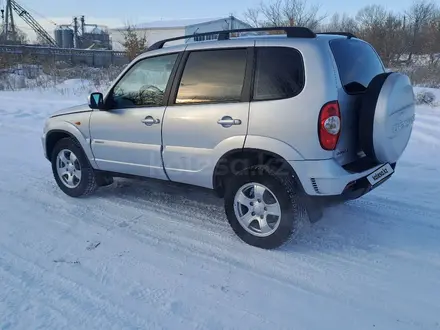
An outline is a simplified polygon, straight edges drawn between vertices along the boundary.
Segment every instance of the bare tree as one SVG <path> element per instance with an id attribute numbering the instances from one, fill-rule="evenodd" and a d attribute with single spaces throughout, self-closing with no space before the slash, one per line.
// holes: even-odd
<path id="1" fill-rule="evenodd" d="M 266 26 L 266 27 L 289 26 L 303 26 L 313 29 L 317 29 L 322 21 L 328 16 L 325 14 L 321 15 L 319 12 L 321 7 L 318 5 L 308 5 L 307 0 L 272 0 L 268 3 L 261 2 L 259 6 L 255 8 L 251 8 L 245 11 L 244 15 L 248 23 L 256 27 Z"/>
<path id="2" fill-rule="evenodd" d="M 408 17 L 409 22 L 409 26 L 410 40 L 409 39 L 410 50 L 408 60 L 410 61 L 414 53 L 417 53 L 418 51 L 423 49 L 423 39 L 421 36 L 423 29 L 427 28 L 434 19 L 434 14 L 435 16 L 437 6 L 434 2 L 425 0 L 416 0 L 410 8 L 406 13 Z"/>
<path id="3" fill-rule="evenodd" d="M 13 43 L 16 44 L 25 44 L 29 42 L 28 37 L 26 33 L 16 26 L 15 27 L 15 34 L 14 36 L 10 36 L 8 41 L 4 40 L 6 38 L 5 37 L 4 33 L 1 33 L 1 37 L 0 38 L 4 43 L 9 44 Z M 2 25 L 0 25 L 0 31 L 4 31 L 4 26 Z M 10 41 L 10 39 L 14 39 L 16 41 L 14 42 Z M 8 32 L 11 33 L 12 35 L 12 32 Z"/>
<path id="4" fill-rule="evenodd" d="M 259 17 L 260 17 L 260 12 L 259 8 L 249 8 L 244 12 L 244 16 L 246 20 L 251 26 L 256 27 L 260 27 L 262 24 Z"/>
<path id="5" fill-rule="evenodd" d="M 34 43 L 37 45 L 41 45 L 46 46 L 50 45 L 49 41 L 45 38 L 40 35 L 38 35 Z"/>
<path id="6" fill-rule="evenodd" d="M 146 49 L 147 43 L 147 38 L 145 34 L 140 32 L 136 30 L 134 26 L 127 24 L 126 29 L 122 32 L 124 39 L 123 45 L 126 51 L 128 59 L 131 61 Z"/>
<path id="7" fill-rule="evenodd" d="M 345 32 L 349 32 L 354 34 L 358 34 L 359 26 L 356 20 L 352 17 L 345 13 L 342 14 L 342 16 L 338 13 L 334 13 L 331 17 L 329 23 L 320 25 L 323 32 L 339 32 L 337 31 Z"/>
<path id="8" fill-rule="evenodd" d="M 423 44 L 424 48 L 423 51 L 429 55 L 430 63 L 431 66 L 440 66 L 440 8 L 437 8 L 435 13 L 432 19 L 429 23 L 425 30 L 424 40 Z"/>
<path id="9" fill-rule="evenodd" d="M 399 60 L 402 54 L 407 50 L 407 46 L 405 34 L 405 29 L 403 19 L 397 15 L 387 10 L 382 5 L 369 5 L 361 9 L 360 9 L 356 16 L 357 25 L 358 25 L 357 35 L 361 38 L 372 44 L 378 52 L 382 59 L 386 64 L 390 64 Z"/>

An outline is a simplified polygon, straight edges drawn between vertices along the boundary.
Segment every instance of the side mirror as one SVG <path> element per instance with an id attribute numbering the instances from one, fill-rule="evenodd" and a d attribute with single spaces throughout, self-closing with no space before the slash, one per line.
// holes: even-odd
<path id="1" fill-rule="evenodd" d="M 91 93 L 88 98 L 89 107 L 92 109 L 103 109 L 104 107 L 104 101 L 103 94 L 99 92 L 93 92 L 95 93 Z"/>

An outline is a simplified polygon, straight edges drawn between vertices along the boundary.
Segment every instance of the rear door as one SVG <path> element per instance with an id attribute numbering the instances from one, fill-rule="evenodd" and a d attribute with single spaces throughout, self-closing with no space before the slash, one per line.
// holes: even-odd
<path id="1" fill-rule="evenodd" d="M 338 144 L 335 153 L 335 157 L 338 162 L 343 165 L 353 162 L 360 158 L 364 155 L 360 148 L 360 144 L 358 138 L 359 132 L 358 128 L 359 123 L 358 114 L 360 110 L 360 104 L 361 98 L 373 78 L 377 75 L 386 71 L 380 58 L 372 46 L 362 40 L 356 39 L 338 38 L 330 41 L 330 48 L 334 57 L 342 86 L 338 92 L 338 97 L 342 119 L 342 128 Z"/>
<path id="2" fill-rule="evenodd" d="M 170 103 L 165 112 L 163 124 L 163 157 L 166 173 L 172 181 L 193 184 L 208 188 L 212 187 L 212 173 L 219 158 L 227 151 L 243 147 L 247 130 L 249 106 L 249 73 L 252 69 L 248 60 L 253 54 L 253 41 L 240 42 L 236 47 L 233 39 L 220 44 L 216 44 L 216 49 L 209 49 L 209 42 L 206 49 L 199 49 L 200 45 L 188 45 L 182 66 L 174 85 Z"/>

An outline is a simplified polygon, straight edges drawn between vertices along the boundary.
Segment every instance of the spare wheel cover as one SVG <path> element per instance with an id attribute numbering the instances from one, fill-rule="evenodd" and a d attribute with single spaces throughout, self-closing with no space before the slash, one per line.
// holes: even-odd
<path id="1" fill-rule="evenodd" d="M 370 83 L 362 100 L 362 107 L 359 116 L 359 137 L 362 149 L 368 157 L 375 160 L 379 163 L 393 163 L 397 161 L 405 150 L 410 138 L 415 117 L 415 100 L 413 88 L 408 76 L 398 73 L 385 73 L 377 75 Z"/>

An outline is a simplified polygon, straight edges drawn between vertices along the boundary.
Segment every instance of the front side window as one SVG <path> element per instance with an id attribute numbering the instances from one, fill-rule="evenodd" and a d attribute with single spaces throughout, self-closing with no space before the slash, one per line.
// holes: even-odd
<path id="1" fill-rule="evenodd" d="M 183 72 L 176 99 L 176 104 L 207 103 L 240 102 L 245 75 L 247 53 L 246 49 L 223 49 L 221 50 L 195 51 L 190 53 Z"/>
<path id="2" fill-rule="evenodd" d="M 179 54 L 170 54 L 141 60 L 132 67 L 114 87 L 112 97 L 112 106 L 115 108 L 140 107 L 151 107 L 164 105 L 164 96 L 166 87 L 172 70 Z"/>
<path id="3" fill-rule="evenodd" d="M 258 101 L 288 98 L 298 95 L 304 87 L 305 80 L 304 77 L 304 67 L 301 54 L 296 49 L 285 47 L 258 47 L 256 50 L 256 64 L 254 88 L 253 99 Z"/>

